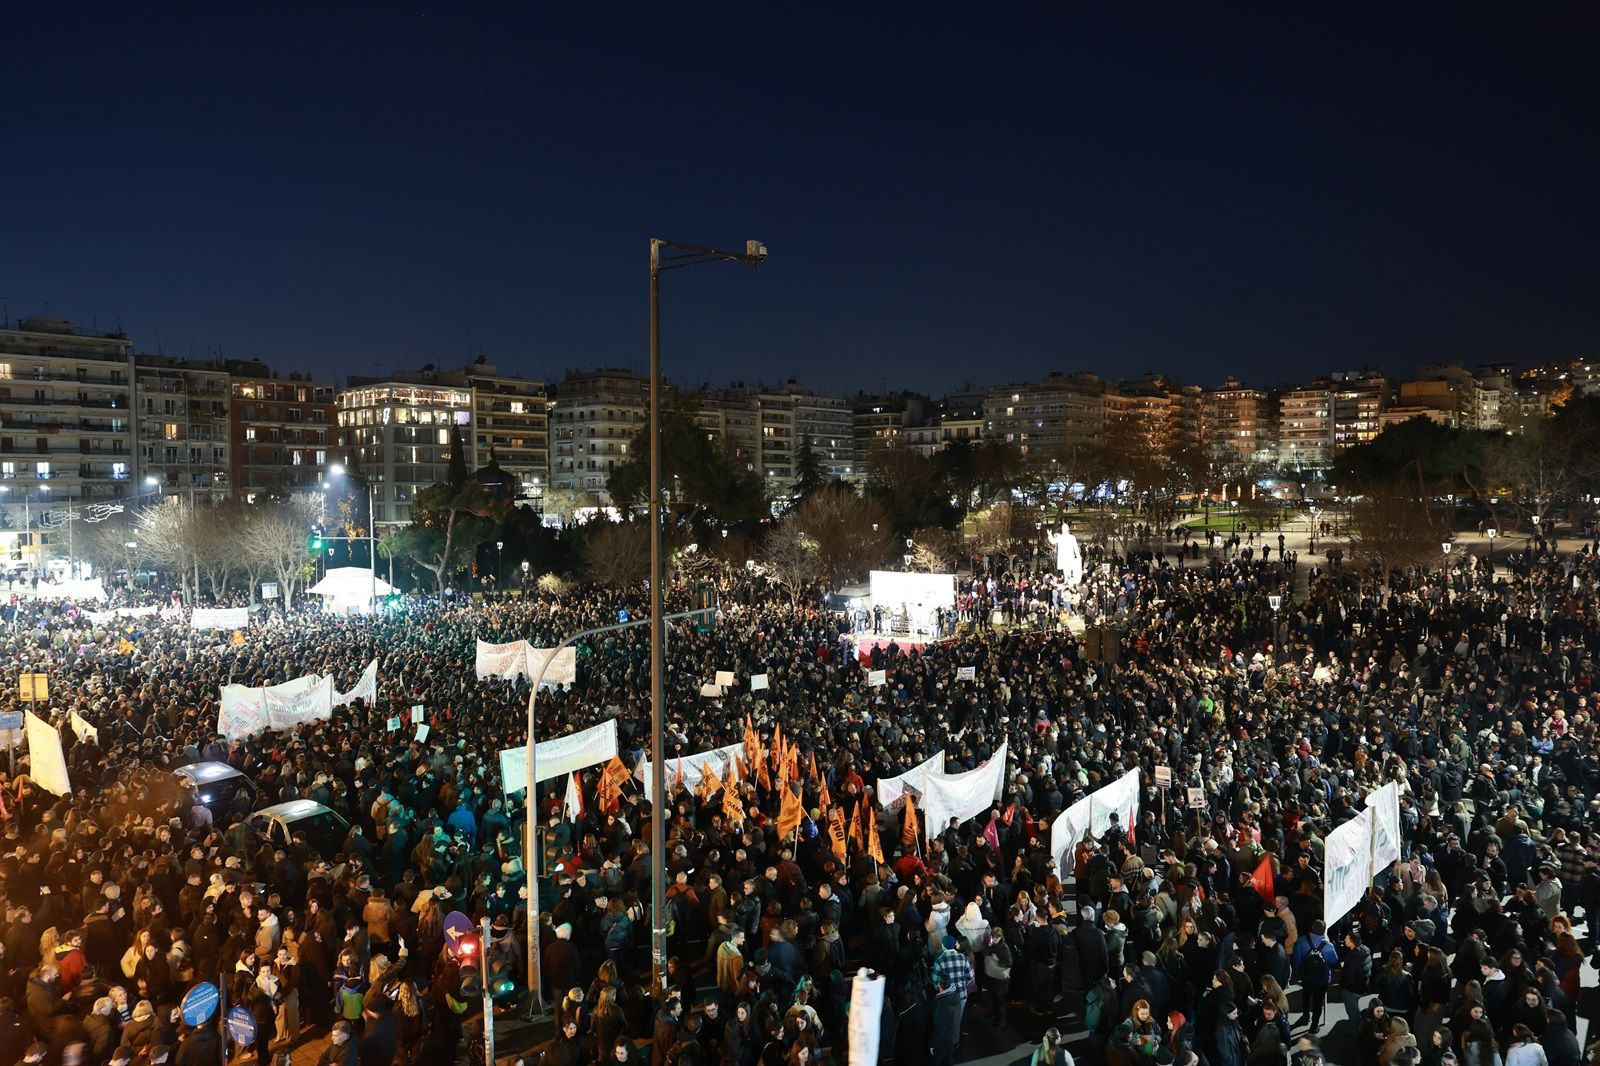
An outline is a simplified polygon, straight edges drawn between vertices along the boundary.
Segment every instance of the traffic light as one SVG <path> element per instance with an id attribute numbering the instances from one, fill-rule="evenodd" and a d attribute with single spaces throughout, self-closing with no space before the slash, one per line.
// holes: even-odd
<path id="1" fill-rule="evenodd" d="M 313 525 L 307 541 L 308 550 L 314 553 L 320 553 L 324 547 L 324 537 L 322 525 Z"/>

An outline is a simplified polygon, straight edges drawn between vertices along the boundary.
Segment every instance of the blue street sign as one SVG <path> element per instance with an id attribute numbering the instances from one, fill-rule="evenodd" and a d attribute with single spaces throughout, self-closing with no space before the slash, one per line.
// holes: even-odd
<path id="1" fill-rule="evenodd" d="M 20 712 L 0 712 L 0 730 L 18 729 L 22 729 L 24 725 L 24 713 Z"/>
<path id="2" fill-rule="evenodd" d="M 446 940 L 446 949 L 453 959 L 459 952 L 459 945 L 463 936 L 471 935 L 474 931 L 473 923 L 464 913 L 457 911 L 451 911 L 446 916 L 443 927 Z"/>
<path id="3" fill-rule="evenodd" d="M 181 1005 L 181 1015 L 184 1023 L 192 1027 L 198 1027 L 211 1019 L 218 1007 L 219 991 L 215 985 L 203 982 L 191 988 L 184 998 Z"/>
<path id="4" fill-rule="evenodd" d="M 227 1028 L 230 1035 L 237 1045 L 246 1046 L 253 1044 L 257 1030 L 255 1018 L 251 1012 L 242 1006 L 236 1006 L 229 1011 L 227 1018 Z"/>

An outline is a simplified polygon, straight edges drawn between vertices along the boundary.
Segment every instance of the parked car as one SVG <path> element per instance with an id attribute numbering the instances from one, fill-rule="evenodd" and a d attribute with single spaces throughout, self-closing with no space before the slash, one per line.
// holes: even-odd
<path id="1" fill-rule="evenodd" d="M 309 847 L 324 858 L 331 859 L 338 854 L 349 831 L 349 824 L 343 817 L 324 805 L 308 799 L 297 799 L 262 808 L 247 819 L 246 826 L 252 834 L 272 846 L 287 846 L 297 838 L 303 838 Z"/>
<path id="2" fill-rule="evenodd" d="M 248 776 L 225 762 L 209 761 L 193 763 L 172 770 L 180 784 L 194 789 L 201 804 L 211 811 L 214 817 L 234 808 L 236 804 L 246 810 L 253 809 L 260 800 L 259 789 Z M 243 797 L 243 803 L 238 803 L 239 797 Z"/>

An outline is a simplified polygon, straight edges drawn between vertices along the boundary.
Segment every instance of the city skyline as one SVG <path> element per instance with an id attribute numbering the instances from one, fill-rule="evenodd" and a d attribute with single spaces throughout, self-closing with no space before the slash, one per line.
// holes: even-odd
<path id="1" fill-rule="evenodd" d="M 419 4 L 375 19 L 334 11 L 310 26 L 219 10 L 196 20 L 115 9 L 78 21 L 65 49 L 21 48 L 0 84 L 31 123 L 16 133 L 0 288 L 11 319 L 42 313 L 126 329 L 143 349 L 183 357 L 222 354 L 340 378 L 485 356 L 505 370 L 553 381 L 567 368 L 645 363 L 644 241 L 651 235 L 722 245 L 762 239 L 773 254 L 760 271 L 705 271 L 670 279 L 663 298 L 666 376 L 680 383 L 799 379 L 822 391 L 905 387 L 930 394 L 983 383 L 1082 369 L 1114 378 L 1149 371 L 1212 386 L 1228 374 L 1269 386 L 1332 368 L 1375 366 L 1400 377 L 1427 363 L 1537 363 L 1589 356 L 1597 342 L 1593 139 L 1575 136 L 1598 75 L 1585 57 L 1594 11 L 1546 12 L 1512 21 L 1458 11 L 1446 22 L 1419 12 L 1283 14 L 1229 22 L 1192 11 L 1084 13 L 984 27 L 855 12 L 851 20 L 681 8 L 593 26 L 574 13 L 508 13 L 490 23 Z M 16 40 L 56 40 L 49 13 L 25 13 Z"/>

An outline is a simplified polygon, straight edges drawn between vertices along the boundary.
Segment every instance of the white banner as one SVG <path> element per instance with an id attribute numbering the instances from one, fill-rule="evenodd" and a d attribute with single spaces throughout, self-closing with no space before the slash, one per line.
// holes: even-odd
<path id="1" fill-rule="evenodd" d="M 1138 770 L 1133 770 L 1092 794 L 1091 832 L 1097 840 L 1109 829 L 1111 814 L 1116 814 L 1124 834 L 1137 825 L 1138 809 L 1140 794 L 1140 774 Z"/>
<path id="2" fill-rule="evenodd" d="M 1006 766 L 1007 744 L 1003 743 L 989 760 L 974 770 L 954 775 L 941 774 L 927 777 L 921 799 L 929 836 L 942 833 L 952 817 L 963 822 L 988 810 L 1003 794 Z"/>
<path id="3" fill-rule="evenodd" d="M 925 783 L 928 778 L 934 776 L 943 776 L 944 754 L 942 750 L 936 752 L 922 763 L 896 777 L 880 779 L 876 787 L 877 799 L 880 807 L 887 808 L 900 799 L 908 790 L 921 794 L 925 789 Z"/>
<path id="4" fill-rule="evenodd" d="M 1073 871 L 1075 865 L 1073 858 L 1075 847 L 1091 826 L 1093 810 L 1093 795 L 1081 799 L 1059 815 L 1051 825 L 1051 854 L 1057 863 L 1057 875 L 1064 881 Z"/>
<path id="5" fill-rule="evenodd" d="M 1324 859 L 1325 864 L 1323 918 L 1325 925 L 1330 931 L 1335 923 L 1359 903 L 1371 882 L 1371 829 L 1373 818 L 1371 810 L 1362 810 L 1359 815 L 1330 832 L 1325 838 Z"/>
<path id="6" fill-rule="evenodd" d="M 159 608 L 153 605 L 138 607 L 121 607 L 110 610 L 85 612 L 92 624 L 101 625 L 107 624 L 117 618 L 130 618 L 143 617 L 155 614 Z"/>
<path id="7" fill-rule="evenodd" d="M 725 782 L 738 779 L 736 756 L 743 752 L 745 745 L 741 742 L 677 759 L 669 759 L 666 764 L 666 782 L 668 788 L 675 788 L 680 769 L 684 786 L 692 791 L 698 788 L 708 766 Z M 641 759 L 634 772 L 634 777 L 641 781 L 644 791 L 649 795 L 653 786 L 653 768 L 647 756 Z"/>
<path id="8" fill-rule="evenodd" d="M 306 675 L 280 685 L 263 687 L 226 686 L 222 689 L 217 730 L 230 740 L 251 736 L 269 729 L 288 730 L 309 721 L 331 718 L 333 694 L 332 679 L 313 675 Z"/>
<path id="9" fill-rule="evenodd" d="M 226 629 L 231 630 L 248 628 L 249 622 L 249 611 L 247 607 L 225 609 L 219 608 L 194 608 L 190 620 L 190 629 L 207 630 Z"/>
<path id="10" fill-rule="evenodd" d="M 98 731 L 84 719 L 75 710 L 69 713 L 69 723 L 75 735 L 80 742 L 88 740 L 98 741 Z"/>
<path id="11" fill-rule="evenodd" d="M 537 743 L 537 775 L 540 782 L 610 760 L 618 755 L 617 719 L 613 718 L 588 729 Z M 507 793 L 526 791 L 528 771 L 526 745 L 501 750 L 499 757 L 504 789 Z"/>
<path id="12" fill-rule="evenodd" d="M 1398 786 L 1393 781 L 1366 796 L 1366 805 L 1372 812 L 1372 831 L 1373 835 L 1371 876 L 1375 877 L 1401 858 L 1401 842 Z"/>
<path id="13" fill-rule="evenodd" d="M 57 796 L 64 796 L 71 791 L 69 775 L 59 734 L 50 724 L 37 716 L 30 710 L 25 715 L 25 733 L 29 751 L 30 763 L 29 775 L 39 787 Z"/>
<path id="14" fill-rule="evenodd" d="M 475 668 L 477 679 L 492 677 L 511 679 L 527 674 L 528 648 L 526 641 L 519 640 L 504 644 L 493 644 L 477 640 Z"/>
<path id="15" fill-rule="evenodd" d="M 885 985 L 884 977 L 869 977 L 865 969 L 861 969 L 852 981 L 848 1019 L 848 1066 L 877 1066 L 879 1053 Z"/>
<path id="16" fill-rule="evenodd" d="M 365 669 L 354 687 L 347 693 L 335 693 L 332 702 L 333 707 L 346 705 L 358 699 L 364 700 L 369 707 L 376 703 L 378 659 L 374 658 Z"/>
<path id="17" fill-rule="evenodd" d="M 577 679 L 576 660 L 576 648 L 571 646 L 561 649 L 558 654 L 554 649 L 535 648 L 530 646 L 527 650 L 527 676 L 531 678 L 538 675 L 539 667 L 549 659 L 549 664 L 540 680 L 540 685 L 575 684 Z"/>

